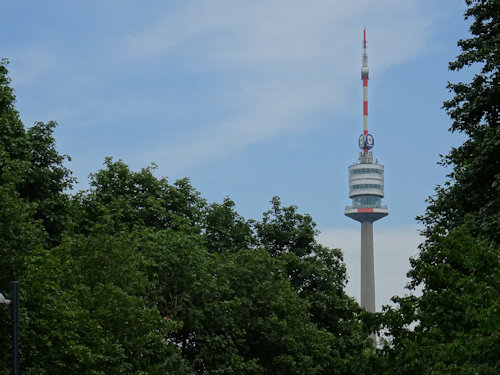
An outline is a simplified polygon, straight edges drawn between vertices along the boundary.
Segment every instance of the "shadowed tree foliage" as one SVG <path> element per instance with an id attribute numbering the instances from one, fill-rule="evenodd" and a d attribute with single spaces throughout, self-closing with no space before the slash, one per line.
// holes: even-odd
<path id="1" fill-rule="evenodd" d="M 342 369 L 335 367 L 335 353 L 332 349 L 333 334 L 320 329 L 309 320 L 307 303 L 297 296 L 285 275 L 281 272 L 279 262 L 262 249 L 258 250 L 245 250 L 224 255 L 216 255 L 212 258 L 211 279 L 201 305 L 189 306 L 187 311 L 181 312 L 182 317 L 186 312 L 190 315 L 184 320 L 190 329 L 183 332 L 180 343 L 197 373 L 220 374 L 340 374 Z"/>
<path id="2" fill-rule="evenodd" d="M 317 243 L 315 239 L 316 231 L 314 222 L 310 216 L 298 213 L 296 206 L 282 207 L 279 197 L 274 197 L 271 202 L 272 208 L 264 213 L 262 222 L 255 223 L 258 242 L 268 250 L 272 256 L 279 259 L 282 264 L 283 271 L 288 277 L 296 293 L 308 303 L 311 321 L 319 327 L 333 333 L 334 337 L 332 344 L 338 356 L 336 367 L 343 373 L 356 372 L 357 366 L 362 366 L 364 351 L 371 347 L 368 331 L 361 321 L 362 312 L 358 304 L 350 297 L 345 294 L 345 285 L 347 281 L 346 269 L 340 249 L 329 249 Z"/>
<path id="3" fill-rule="evenodd" d="M 25 290 L 23 298 L 21 328 L 24 333 L 22 337 L 23 373 L 30 374 L 48 373 L 53 374 L 190 374 L 189 368 L 182 358 L 180 348 L 164 340 L 176 327 L 162 318 L 155 306 L 149 305 L 145 299 L 148 280 L 145 271 L 145 261 L 139 252 L 139 237 L 133 233 L 108 234 L 103 226 L 96 226 L 93 232 L 86 236 L 80 235 L 65 239 L 60 246 L 33 259 L 22 282 Z"/>

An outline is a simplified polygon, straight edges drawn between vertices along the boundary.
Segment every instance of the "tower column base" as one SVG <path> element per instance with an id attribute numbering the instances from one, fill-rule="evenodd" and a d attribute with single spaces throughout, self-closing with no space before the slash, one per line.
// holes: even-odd
<path id="1" fill-rule="evenodd" d="M 369 221 L 363 221 L 361 224 L 361 306 L 370 312 L 376 312 L 375 303 L 375 291 L 374 268 L 374 258 L 373 235 L 373 223 Z"/>

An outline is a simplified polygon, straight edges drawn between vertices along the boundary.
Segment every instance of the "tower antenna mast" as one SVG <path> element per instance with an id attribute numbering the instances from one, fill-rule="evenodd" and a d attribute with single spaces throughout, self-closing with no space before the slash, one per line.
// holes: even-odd
<path id="1" fill-rule="evenodd" d="M 367 52 L 366 33 L 366 28 L 363 31 L 363 53 L 362 58 L 361 77 L 363 84 L 363 134 L 365 137 L 368 133 L 368 87 L 369 73 Z M 368 148 L 364 148 L 364 153 L 368 153 Z"/>

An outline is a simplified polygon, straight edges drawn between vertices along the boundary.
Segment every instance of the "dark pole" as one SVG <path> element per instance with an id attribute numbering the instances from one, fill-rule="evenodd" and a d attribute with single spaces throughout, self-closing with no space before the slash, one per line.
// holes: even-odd
<path id="1" fill-rule="evenodd" d="M 18 328 L 19 306 L 19 285 L 18 281 L 11 281 L 11 297 L 12 301 L 11 304 L 12 326 L 12 345 L 13 367 L 13 375 L 19 375 L 19 361 Z"/>

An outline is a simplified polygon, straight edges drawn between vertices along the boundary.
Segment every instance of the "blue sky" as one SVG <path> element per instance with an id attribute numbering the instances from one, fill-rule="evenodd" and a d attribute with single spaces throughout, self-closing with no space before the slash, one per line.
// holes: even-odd
<path id="1" fill-rule="evenodd" d="M 274 195 L 312 215 L 321 233 L 319 241 L 344 250 L 350 281 L 346 290 L 357 298 L 359 294 L 359 224 L 342 215 L 348 203 L 347 167 L 358 159 L 357 138 L 362 129 L 362 89 L 360 77 L 362 29 L 367 28 L 369 71 L 369 128 L 375 139 L 374 156 L 386 167 L 386 203 L 391 214 L 375 224 L 375 242 L 377 305 L 387 304 L 392 295 L 403 293 L 409 257 L 417 253 L 418 237 L 415 216 L 425 212 L 425 198 L 433 193 L 435 185 L 443 182 L 446 170 L 436 164 L 440 156 L 464 139 L 447 131 L 450 121 L 440 106 L 448 96 L 446 81 L 467 80 L 469 74 L 449 72 L 446 64 L 459 53 L 455 41 L 468 35 L 467 24 L 463 19 L 464 3 L 457 0 L 360 0 L 176 1 L 45 1 L 3 1 L 0 29 L 1 56 L 9 59 L 12 82 L 17 96 L 17 107 L 26 126 L 38 121 L 56 120 L 59 124 L 55 134 L 59 151 L 72 157 L 69 167 L 85 189 L 89 174 L 101 168 L 106 155 L 122 160 L 135 170 L 156 162 L 159 176 L 167 176 L 170 181 L 187 176 L 207 200 L 219 202 L 227 195 L 236 202 L 238 212 L 247 218 L 260 218 Z"/>

